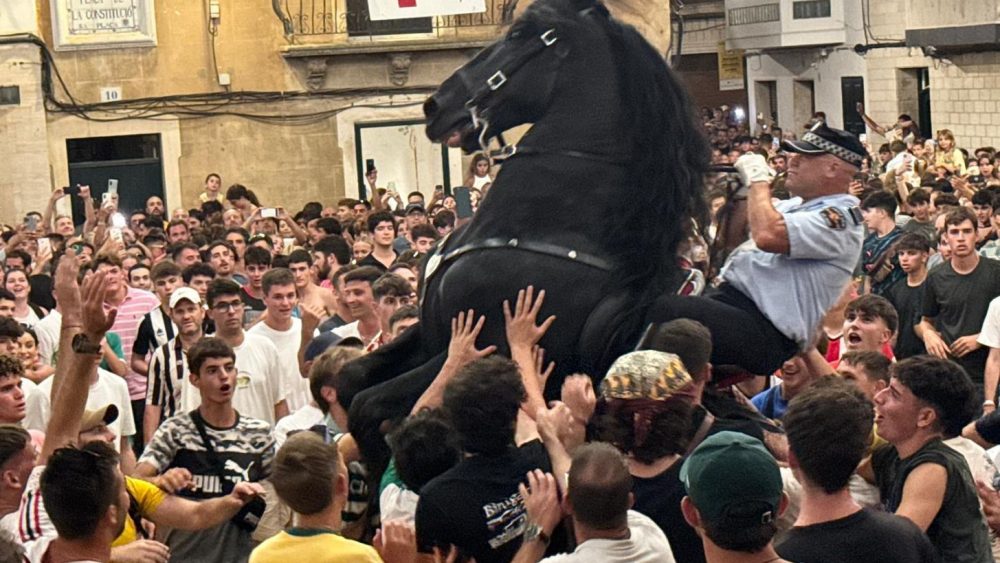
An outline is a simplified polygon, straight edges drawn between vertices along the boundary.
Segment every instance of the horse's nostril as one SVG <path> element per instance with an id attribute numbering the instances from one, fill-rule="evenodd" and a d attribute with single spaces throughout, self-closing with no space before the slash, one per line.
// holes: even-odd
<path id="1" fill-rule="evenodd" d="M 423 107 L 425 116 L 430 117 L 435 114 L 438 110 L 438 104 L 434 98 L 430 96 L 425 102 Z"/>

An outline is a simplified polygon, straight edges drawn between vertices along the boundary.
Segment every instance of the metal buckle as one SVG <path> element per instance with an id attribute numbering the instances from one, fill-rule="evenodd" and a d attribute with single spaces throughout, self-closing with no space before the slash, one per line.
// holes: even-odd
<path id="1" fill-rule="evenodd" d="M 555 28 L 548 30 L 541 35 L 540 38 L 543 43 L 546 47 L 550 46 L 559 40 L 555 33 Z"/>
<path id="2" fill-rule="evenodd" d="M 491 91 L 495 91 L 501 87 L 501 86 L 507 82 L 507 78 L 502 71 L 498 71 L 489 78 L 486 82 Z"/>

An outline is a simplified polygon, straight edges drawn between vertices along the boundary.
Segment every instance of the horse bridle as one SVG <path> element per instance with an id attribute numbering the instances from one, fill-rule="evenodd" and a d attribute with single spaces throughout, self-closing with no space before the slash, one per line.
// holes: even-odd
<path id="1" fill-rule="evenodd" d="M 489 150 L 488 130 L 489 128 L 488 111 L 484 112 L 484 103 L 506 84 L 510 77 L 535 57 L 557 43 L 559 39 L 554 28 L 550 28 L 538 36 L 538 40 L 530 48 L 496 71 L 473 91 L 472 95 L 465 105 L 471 116 L 473 129 L 481 128 L 478 141 L 483 152 L 490 160 L 492 166 L 495 153 Z M 517 151 L 516 145 L 508 145 L 503 141 L 502 136 L 498 135 L 502 146 L 500 152 L 503 159 L 513 156 Z"/>

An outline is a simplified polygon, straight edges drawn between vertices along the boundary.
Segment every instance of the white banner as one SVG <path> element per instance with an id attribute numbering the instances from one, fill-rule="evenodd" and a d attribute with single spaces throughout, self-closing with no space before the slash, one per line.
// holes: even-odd
<path id="1" fill-rule="evenodd" d="M 445 16 L 462 14 L 481 13 L 486 11 L 486 0 L 368 0 L 370 19 L 374 21 L 424 17 Z"/>

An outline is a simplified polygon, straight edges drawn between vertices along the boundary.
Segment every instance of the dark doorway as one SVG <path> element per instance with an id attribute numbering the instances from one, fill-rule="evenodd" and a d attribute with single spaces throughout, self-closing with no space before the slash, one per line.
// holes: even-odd
<path id="1" fill-rule="evenodd" d="M 864 79 L 861 77 L 843 77 L 841 80 L 843 129 L 856 135 L 861 135 L 866 133 L 866 125 L 857 111 L 857 103 L 864 103 Z"/>
<path id="2" fill-rule="evenodd" d="M 918 88 L 918 124 L 920 128 L 922 137 L 928 139 L 933 138 L 933 130 L 931 120 L 931 112 L 930 81 L 928 68 L 916 68 Z"/>
<path id="3" fill-rule="evenodd" d="M 118 179 L 119 209 L 125 214 L 138 209 L 144 209 L 146 200 L 153 194 L 163 198 L 168 210 L 170 202 L 165 200 L 160 135 L 156 134 L 70 139 L 66 140 L 70 181 L 71 185 L 90 185 L 92 197 L 100 204 L 102 194 L 106 192 L 109 179 Z M 74 220 L 78 225 L 84 221 L 84 211 L 79 198 L 72 198 Z"/>

